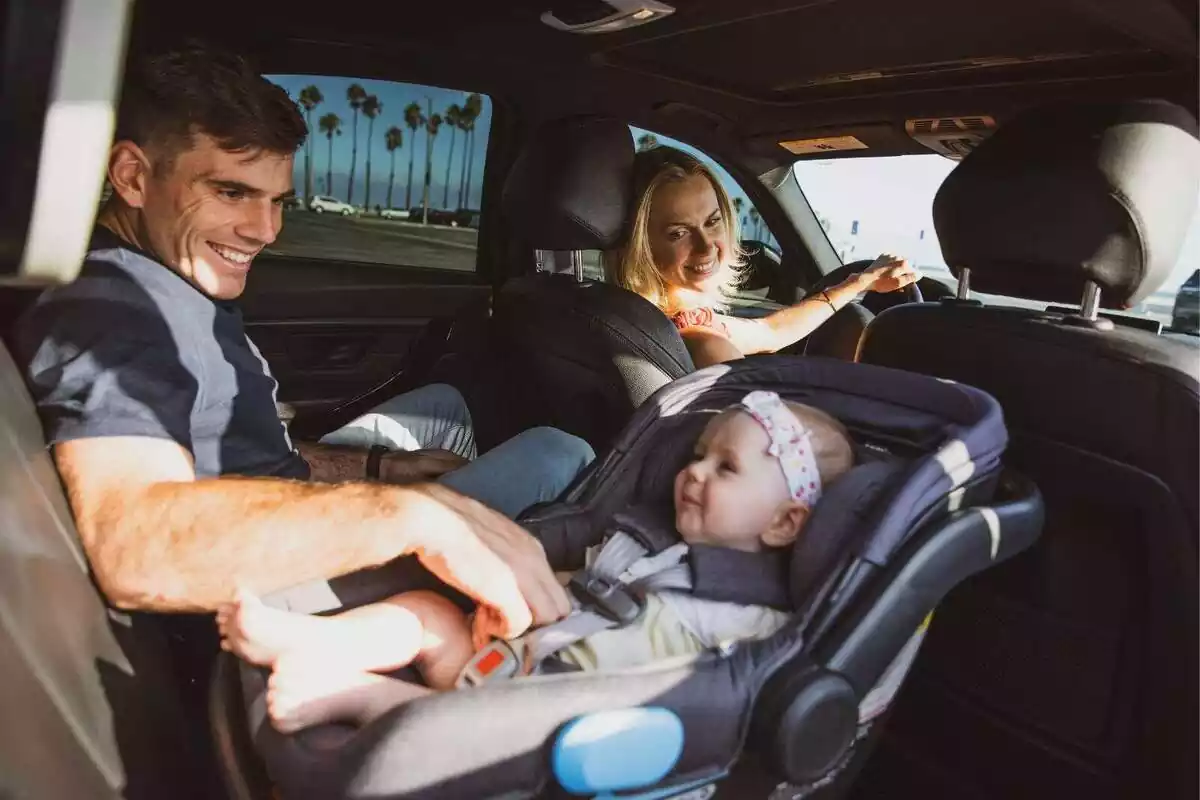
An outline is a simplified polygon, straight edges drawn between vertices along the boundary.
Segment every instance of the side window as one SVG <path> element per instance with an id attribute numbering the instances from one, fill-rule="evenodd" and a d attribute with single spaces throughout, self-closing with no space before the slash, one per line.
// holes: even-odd
<path id="1" fill-rule="evenodd" d="M 309 126 L 309 137 L 296 158 L 294 176 L 296 199 L 285 211 L 283 229 L 268 253 L 278 256 L 462 271 L 475 271 L 480 202 L 492 105 L 485 95 L 430 86 L 335 76 L 297 75 L 267 75 L 299 104 Z"/>
<path id="2" fill-rule="evenodd" d="M 734 178 L 705 153 L 683 142 L 630 125 L 631 135 L 639 152 L 661 145 L 680 149 L 699 159 L 714 172 L 731 199 L 737 219 L 740 240 L 744 249 L 750 252 L 751 272 L 742 288 L 732 300 L 735 314 L 738 308 L 749 309 L 765 307 L 774 308 L 778 306 L 765 300 L 770 286 L 765 282 L 754 279 L 753 269 L 761 260 L 771 256 L 763 250 L 778 253 L 779 245 L 765 221 Z M 585 278 L 604 280 L 601 255 L 598 251 L 586 251 L 583 260 Z"/>

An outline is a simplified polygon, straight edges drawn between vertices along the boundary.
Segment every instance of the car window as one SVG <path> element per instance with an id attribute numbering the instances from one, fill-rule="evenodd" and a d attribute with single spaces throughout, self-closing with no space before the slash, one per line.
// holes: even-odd
<path id="1" fill-rule="evenodd" d="M 957 163 L 936 154 L 797 161 L 793 172 L 829 240 L 844 263 L 873 258 L 884 251 L 903 255 L 919 267 L 924 274 L 954 287 L 957 283 L 944 262 L 932 220 L 932 204 L 938 188 Z M 1200 205 L 1174 270 L 1158 292 L 1127 313 L 1158 319 L 1169 328 L 1194 334 L 1200 333 L 1200 299 L 1183 284 L 1200 266 Z M 1047 304 L 973 292 L 984 302 L 1042 308 Z"/>
<path id="2" fill-rule="evenodd" d="M 746 248 L 755 250 L 765 247 L 778 253 L 779 245 L 766 223 L 740 186 L 724 169 L 705 153 L 683 142 L 630 125 L 630 133 L 639 152 L 660 145 L 674 147 L 689 153 L 699 159 L 713 170 L 730 196 L 737 214 L 741 241 Z M 769 286 L 755 289 L 742 289 L 730 300 L 736 314 L 737 308 L 779 307 L 765 299 Z M 605 280 L 601 251 L 583 251 L 583 271 L 586 278 L 597 280 Z"/>
<path id="3" fill-rule="evenodd" d="M 301 75 L 267 75 L 268 79 L 285 89 L 302 108 L 311 134 L 296 158 L 294 173 L 296 200 L 285 209 L 283 229 L 268 253 L 278 256 L 466 271 L 475 271 L 482 187 L 492 104 L 486 95 L 423 85 L 335 76 Z"/>

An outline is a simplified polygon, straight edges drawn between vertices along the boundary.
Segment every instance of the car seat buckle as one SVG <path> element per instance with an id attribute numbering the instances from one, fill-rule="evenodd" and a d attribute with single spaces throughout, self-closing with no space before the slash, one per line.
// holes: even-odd
<path id="1" fill-rule="evenodd" d="M 642 607 L 635 597 L 620 584 L 583 572 L 578 572 L 570 580 L 568 587 L 584 607 L 622 626 L 631 624 L 636 621 L 642 612 Z"/>
<path id="2" fill-rule="evenodd" d="M 510 679 L 520 674 L 524 662 L 518 652 L 524 649 L 520 644 L 520 638 L 511 642 L 498 639 L 491 642 L 477 652 L 462 670 L 454 685 L 459 689 L 480 687 L 485 684 Z"/>

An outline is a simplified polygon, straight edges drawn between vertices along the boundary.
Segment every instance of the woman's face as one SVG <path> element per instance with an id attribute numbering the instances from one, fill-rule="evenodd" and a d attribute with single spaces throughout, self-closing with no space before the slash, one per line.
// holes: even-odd
<path id="1" fill-rule="evenodd" d="M 714 187 L 704 175 L 693 175 L 680 180 L 673 180 L 659 186 L 652 199 L 648 225 L 648 235 L 653 259 L 668 289 L 685 289 L 713 295 L 726 279 L 726 230 Z"/>

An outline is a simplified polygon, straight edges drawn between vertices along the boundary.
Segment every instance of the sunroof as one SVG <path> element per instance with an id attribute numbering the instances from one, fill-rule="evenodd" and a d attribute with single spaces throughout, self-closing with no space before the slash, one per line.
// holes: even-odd
<path id="1" fill-rule="evenodd" d="M 1037 71 L 1065 78 L 1114 68 L 1123 69 L 1148 55 L 1145 47 L 1066 8 L 1033 4 L 1030 0 L 973 6 L 966 12 L 960 0 L 920 0 L 916 2 L 850 3 L 843 1 L 801 5 L 774 13 L 687 29 L 685 14 L 680 12 L 673 32 L 602 51 L 606 63 L 665 76 L 750 97 L 779 100 L 833 86 L 841 93 L 854 92 L 854 84 L 903 81 L 969 80 L 1017 72 L 1024 78 Z"/>

